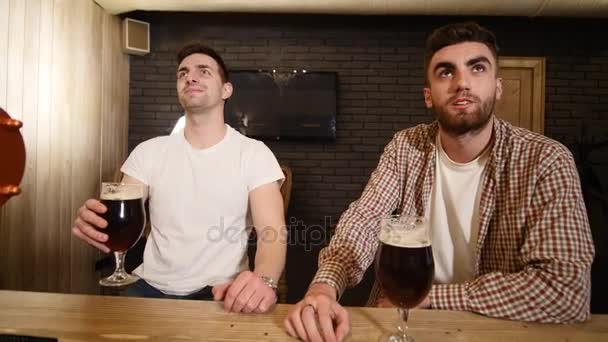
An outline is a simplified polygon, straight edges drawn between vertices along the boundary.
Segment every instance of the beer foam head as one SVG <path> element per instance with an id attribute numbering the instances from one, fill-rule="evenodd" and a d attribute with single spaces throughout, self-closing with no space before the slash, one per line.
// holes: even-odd
<path id="1" fill-rule="evenodd" d="M 381 219 L 379 240 L 383 243 L 399 247 L 425 247 L 431 245 L 431 241 L 429 233 L 428 221 L 423 218 L 415 217 L 402 217 L 392 216 Z"/>
<path id="2" fill-rule="evenodd" d="M 143 197 L 143 186 L 138 184 L 107 183 L 102 183 L 101 196 L 100 195 L 101 200 L 127 200 L 138 199 Z"/>

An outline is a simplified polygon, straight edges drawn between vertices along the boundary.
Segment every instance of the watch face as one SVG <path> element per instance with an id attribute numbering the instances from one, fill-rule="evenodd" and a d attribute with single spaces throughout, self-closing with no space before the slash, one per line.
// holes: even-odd
<path id="1" fill-rule="evenodd" d="M 261 279 L 270 287 L 275 290 L 277 289 L 277 286 L 273 279 L 269 277 L 265 276 L 260 276 Z"/>

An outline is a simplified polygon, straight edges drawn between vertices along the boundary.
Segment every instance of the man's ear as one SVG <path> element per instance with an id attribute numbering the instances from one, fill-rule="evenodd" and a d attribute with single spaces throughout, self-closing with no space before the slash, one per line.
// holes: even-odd
<path id="1" fill-rule="evenodd" d="M 500 100 L 502 95 L 503 90 L 502 85 L 502 78 L 497 78 L 496 81 L 496 97 L 495 95 L 496 100 Z"/>
<path id="2" fill-rule="evenodd" d="M 431 92 L 430 88 L 426 87 L 424 88 L 423 89 L 423 93 L 425 102 L 427 109 L 431 109 L 433 107 L 432 100 Z"/>
<path id="3" fill-rule="evenodd" d="M 229 82 L 225 82 L 222 87 L 222 99 L 225 100 L 226 100 L 231 97 L 231 96 L 233 92 L 233 85 Z"/>

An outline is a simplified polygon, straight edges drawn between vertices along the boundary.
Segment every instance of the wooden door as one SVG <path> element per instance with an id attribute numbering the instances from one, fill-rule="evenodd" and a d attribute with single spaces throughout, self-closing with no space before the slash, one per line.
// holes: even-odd
<path id="1" fill-rule="evenodd" d="M 510 122 L 516 126 L 523 127 L 543 135 L 544 126 L 545 59 L 542 57 L 501 57 L 499 60 L 499 75 L 503 80 L 503 90 L 502 99 L 496 104 L 496 110 L 497 116 Z"/>

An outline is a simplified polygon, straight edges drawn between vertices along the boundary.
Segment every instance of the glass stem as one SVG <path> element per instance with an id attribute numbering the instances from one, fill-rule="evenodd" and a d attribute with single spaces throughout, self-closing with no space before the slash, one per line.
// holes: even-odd
<path id="1" fill-rule="evenodd" d="M 399 332 L 401 335 L 403 341 L 409 341 L 408 335 L 407 334 L 408 328 L 407 324 L 409 315 L 409 309 L 405 308 L 398 308 L 398 312 L 400 317 L 398 328 Z"/>
<path id="2" fill-rule="evenodd" d="M 124 266 L 125 252 L 123 251 L 116 251 L 114 252 L 115 262 L 115 269 L 114 273 L 116 274 L 120 274 L 125 273 Z"/>

